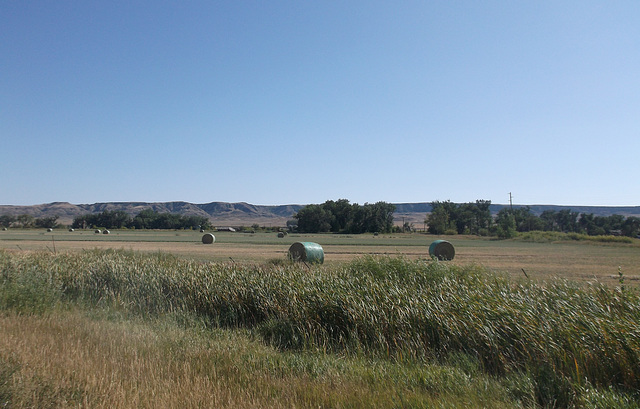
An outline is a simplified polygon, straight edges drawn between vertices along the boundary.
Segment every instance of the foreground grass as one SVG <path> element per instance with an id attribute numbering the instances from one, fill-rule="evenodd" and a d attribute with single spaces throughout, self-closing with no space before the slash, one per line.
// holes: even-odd
<path id="1" fill-rule="evenodd" d="M 67 311 L 43 316 L 7 314 L 0 316 L 0 327 L 3 331 L 0 345 L 0 407 L 20 408 L 24 407 L 159 408 L 182 408 L 197 407 L 230 408 L 265 407 L 274 408 L 313 407 L 387 408 L 392 407 L 512 407 L 507 389 L 489 377 L 473 376 L 454 366 L 440 365 L 421 366 L 309 353 L 281 353 L 254 339 L 245 331 L 205 330 L 196 324 L 186 328 L 169 317 L 154 321 L 125 320 L 102 316 L 89 317 L 84 313 Z"/>
<path id="2" fill-rule="evenodd" d="M 305 267 L 283 263 L 268 265 L 213 264 L 178 259 L 164 254 L 145 256 L 130 252 L 91 252 L 80 254 L 0 253 L 0 311 L 5 311 L 1 328 L 20 328 L 18 316 L 30 318 L 22 332 L 63 336 L 40 356 L 63 355 L 64 345 L 97 347 L 96 351 L 71 351 L 55 365 L 29 358 L 30 352 L 0 355 L 0 397 L 14 407 L 30 407 L 28 396 L 65 405 L 99 406 L 110 395 L 122 397 L 108 406 L 117 407 L 174 406 L 164 390 L 193 396 L 193 407 L 201 402 L 220 407 L 429 407 L 435 404 L 445 407 L 638 407 L 637 391 L 640 387 L 640 304 L 637 292 L 621 284 L 618 288 L 575 286 L 568 282 L 515 282 L 473 266 L 459 267 L 443 263 L 366 257 L 339 267 Z M 91 320 L 82 315 L 62 311 L 70 305 L 138 318 L 123 321 Z M 79 368 L 66 368 L 42 379 L 43 368 L 72 366 L 73 356 L 103 359 L 88 366 L 97 372 L 82 374 Z M 30 342 L 12 342 L 0 351 L 35 350 L 48 343 L 34 339 Z M 203 393 L 179 389 L 192 382 L 201 382 Z M 239 402 L 229 398 L 235 392 L 247 398 Z M 105 344 L 91 340 L 112 339 Z M 30 319 L 38 329 L 27 327 Z"/>

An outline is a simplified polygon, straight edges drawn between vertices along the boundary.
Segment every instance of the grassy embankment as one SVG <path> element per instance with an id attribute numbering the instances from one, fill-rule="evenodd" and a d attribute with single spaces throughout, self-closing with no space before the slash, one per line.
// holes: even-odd
<path id="1" fill-rule="evenodd" d="M 12 407 L 55 407 L 84 405 L 90 407 L 394 407 L 536 407 L 639 407 L 640 379 L 640 297 L 636 289 L 625 286 L 622 274 L 617 288 L 555 280 L 546 282 L 516 281 L 478 267 L 400 258 L 364 257 L 342 265 L 305 267 L 282 262 L 251 265 L 196 262 L 164 254 L 148 255 L 124 251 L 87 251 L 80 253 L 0 253 L 0 405 Z"/>

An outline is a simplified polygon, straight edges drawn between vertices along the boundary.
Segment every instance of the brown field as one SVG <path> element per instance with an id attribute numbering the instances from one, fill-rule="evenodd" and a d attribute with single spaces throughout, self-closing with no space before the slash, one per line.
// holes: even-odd
<path id="1" fill-rule="evenodd" d="M 115 231 L 108 235 L 96 234 L 92 231 L 69 232 L 62 230 L 49 233 L 38 230 L 11 230 L 0 232 L 0 248 L 12 251 L 78 251 L 94 249 L 120 249 L 144 252 L 165 252 L 184 257 L 215 261 L 259 262 L 286 257 L 289 246 L 296 241 L 312 241 L 321 244 L 325 253 L 325 263 L 340 263 L 364 255 L 377 255 L 402 256 L 412 259 L 429 258 L 428 246 L 436 238 L 446 238 L 456 247 L 456 256 L 452 263 L 482 265 L 495 271 L 506 272 L 518 277 L 524 277 L 524 271 L 531 278 L 561 277 L 581 281 L 598 281 L 614 284 L 619 281 L 619 270 L 624 274 L 626 282 L 630 284 L 640 284 L 640 240 L 634 240 L 633 244 L 582 242 L 573 241 L 548 243 L 533 243 L 514 240 L 492 240 L 468 236 L 437 237 L 423 234 L 366 235 L 300 234 L 291 234 L 281 239 L 274 233 L 242 233 L 214 232 L 217 241 L 211 245 L 201 244 L 202 233 L 191 231 Z"/>

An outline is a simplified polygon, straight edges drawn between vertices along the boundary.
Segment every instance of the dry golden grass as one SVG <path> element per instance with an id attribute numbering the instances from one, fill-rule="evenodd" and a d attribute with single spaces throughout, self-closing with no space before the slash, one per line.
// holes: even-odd
<path id="1" fill-rule="evenodd" d="M 168 361 L 154 348 L 159 336 L 141 327 L 126 328 L 121 324 L 112 324 L 106 321 L 92 322 L 75 315 L 62 318 L 58 316 L 48 318 L 5 316 L 0 319 L 3 335 L 0 339 L 0 351 L 10 351 L 7 358 L 19 363 L 19 370 L 12 380 L 12 396 L 12 404 L 16 407 L 72 407 L 76 406 L 114 408 L 158 407 L 161 402 L 166 407 L 178 407 L 229 406 L 232 401 L 232 393 L 228 388 L 220 386 L 215 372 L 208 376 L 194 376 L 190 367 L 180 362 Z"/>
<path id="2" fill-rule="evenodd" d="M 415 390 L 403 384 L 387 380 L 384 367 L 378 376 L 368 367 L 362 371 L 381 380 L 373 383 L 359 375 L 353 376 L 351 369 L 341 369 L 340 357 L 323 357 L 328 363 L 319 362 L 321 376 L 313 375 L 315 362 L 283 355 L 253 340 L 241 331 L 219 330 L 202 333 L 170 326 L 154 326 L 140 322 L 107 320 L 103 317 L 95 321 L 80 313 L 58 312 L 45 317 L 0 314 L 0 407 L 9 393 L 11 408 L 291 408 L 333 407 L 376 408 L 392 407 L 399 399 L 430 405 L 441 401 L 443 394 Z M 464 407 L 478 400 L 446 394 L 450 407 Z M 494 407 L 508 407 L 501 396 L 483 402 Z M 479 388 L 488 387 L 479 380 Z"/>
<path id="3" fill-rule="evenodd" d="M 246 341 L 232 335 L 225 339 L 218 339 L 218 345 L 205 345 L 202 339 L 191 340 L 183 333 L 159 333 L 141 325 L 103 321 L 92 321 L 78 315 L 57 315 L 49 318 L 34 317 L 2 316 L 0 320 L 3 335 L 0 339 L 0 349 L 7 358 L 20 363 L 20 371 L 12 380 L 12 389 L 20 392 L 13 395 L 12 404 L 16 407 L 75 407 L 79 406 L 97 408 L 180 408 L 197 407 L 226 408 L 268 407 L 296 407 L 292 400 L 301 389 L 287 380 L 253 376 L 235 365 L 233 354 L 241 352 Z"/>

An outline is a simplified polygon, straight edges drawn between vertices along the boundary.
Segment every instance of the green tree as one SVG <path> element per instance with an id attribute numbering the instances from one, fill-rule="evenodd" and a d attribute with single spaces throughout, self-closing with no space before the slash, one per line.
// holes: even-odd
<path id="1" fill-rule="evenodd" d="M 154 225 L 155 221 L 159 216 L 159 214 L 151 209 L 145 209 L 138 213 L 133 219 L 131 223 L 131 227 L 138 229 L 150 229 L 152 225 Z"/>
<path id="2" fill-rule="evenodd" d="M 304 207 L 294 216 L 298 223 L 298 231 L 313 233 L 323 232 L 327 232 L 331 230 L 332 215 L 320 205 L 312 204 Z"/>
<path id="3" fill-rule="evenodd" d="M 50 216 L 48 217 L 36 218 L 34 222 L 35 227 L 46 228 L 56 228 L 58 225 L 57 221 L 59 217 L 60 216 Z"/>
<path id="4" fill-rule="evenodd" d="M 370 216 L 369 212 L 370 210 L 369 208 L 356 203 L 352 205 L 352 216 L 348 232 L 351 233 L 358 234 L 366 232 L 367 226 L 367 221 Z"/>
<path id="5" fill-rule="evenodd" d="M 578 232 L 579 228 L 578 219 L 579 213 L 572 211 L 569 209 L 564 209 L 556 213 L 556 224 L 559 230 L 563 232 Z"/>
<path id="6" fill-rule="evenodd" d="M 212 229 L 211 223 L 208 217 L 202 216 L 197 216 L 182 216 L 182 222 L 183 228 L 188 229 Z"/>
<path id="7" fill-rule="evenodd" d="M 538 230 L 544 230 L 544 224 L 542 220 L 531 212 L 530 206 L 524 206 L 513 209 L 512 213 L 515 219 L 516 229 L 519 232 L 526 232 Z"/>
<path id="8" fill-rule="evenodd" d="M 626 218 L 622 226 L 623 235 L 631 237 L 635 237 L 640 235 L 640 217 L 631 216 L 631 217 Z"/>
<path id="9" fill-rule="evenodd" d="M 586 214 L 584 213 L 579 216 L 578 223 L 582 233 L 589 235 L 601 235 L 605 234 L 605 230 L 600 226 L 599 226 L 596 218 L 593 213 Z"/>
<path id="10" fill-rule="evenodd" d="M 353 204 L 352 209 L 352 222 L 349 229 L 349 233 L 383 232 L 387 233 L 393 231 L 393 213 L 395 210 L 395 205 L 384 202 L 378 202 L 374 204 L 365 203 L 364 205 Z"/>
<path id="11" fill-rule="evenodd" d="M 379 201 L 374 204 L 365 205 L 364 207 L 370 207 L 370 217 L 365 232 L 382 232 L 387 233 L 392 231 L 393 227 L 393 214 L 395 210 L 395 205 L 383 201 Z"/>
<path id="12" fill-rule="evenodd" d="M 125 212 L 121 210 L 115 211 L 104 211 L 98 215 L 96 225 L 109 229 L 119 229 L 128 226 L 131 222 L 132 218 Z"/>
<path id="13" fill-rule="evenodd" d="M 496 219 L 497 231 L 498 237 L 504 239 L 511 238 L 516 235 L 516 222 L 515 217 L 513 213 L 510 209 L 504 208 L 498 212 Z"/>
<path id="14" fill-rule="evenodd" d="M 93 215 L 87 215 L 89 214 L 85 215 L 82 215 L 75 217 L 72 223 L 72 228 L 78 229 L 83 228 L 88 228 L 93 227 L 94 224 L 95 226 Z"/>
<path id="15" fill-rule="evenodd" d="M 476 200 L 475 205 L 473 211 L 475 218 L 475 225 L 472 234 L 479 234 L 480 230 L 488 230 L 491 226 L 492 220 L 491 209 L 490 211 L 491 201 L 489 200 Z"/>
<path id="16" fill-rule="evenodd" d="M 88 214 L 79 216 L 73 219 L 72 228 L 90 228 L 101 227 L 109 229 L 117 229 L 127 227 L 131 224 L 132 218 L 125 212 L 121 210 L 113 211 L 107 210 L 97 214 Z"/>
<path id="17" fill-rule="evenodd" d="M 32 216 L 28 214 L 23 214 L 18 216 L 17 217 L 17 221 L 21 226 L 22 228 L 26 228 L 33 227 L 34 225 L 35 218 Z"/>
<path id="18" fill-rule="evenodd" d="M 332 215 L 330 222 L 331 226 L 330 231 L 338 233 L 347 231 L 353 218 L 353 207 L 347 199 L 340 199 L 336 201 L 328 200 L 321 206 Z"/>
<path id="19" fill-rule="evenodd" d="M 180 215 L 176 214 L 168 213 L 158 213 L 156 217 L 151 224 L 151 229 L 178 229 L 183 227 Z"/>
<path id="20" fill-rule="evenodd" d="M 608 217 L 608 225 L 607 234 L 611 234 L 611 230 L 622 231 L 623 227 L 625 222 L 625 217 L 621 215 L 617 215 L 615 214 Z"/>
<path id="21" fill-rule="evenodd" d="M 286 224 L 287 228 L 291 231 L 296 231 L 298 228 L 298 221 L 295 219 L 289 219 L 291 220 L 287 220 Z"/>
<path id="22" fill-rule="evenodd" d="M 304 207 L 295 215 L 298 230 L 305 232 L 343 232 L 354 233 L 377 232 L 390 232 L 393 228 L 393 213 L 395 209 L 395 205 L 380 201 L 374 204 L 366 204 L 362 206 L 357 204 L 350 205 L 348 200 L 341 199 L 337 201 L 327 201 L 321 205 L 312 204 Z"/>
<path id="23" fill-rule="evenodd" d="M 13 222 L 14 223 L 16 220 L 17 219 L 13 216 L 7 215 L 3 215 L 1 216 L 0 217 L 0 226 L 7 228 L 9 228 Z"/>
<path id="24" fill-rule="evenodd" d="M 476 222 L 476 206 L 472 203 L 465 203 L 458 206 L 455 215 L 455 220 L 452 222 L 455 224 L 457 233 L 460 234 L 464 234 L 477 233 L 478 228 Z"/>
<path id="25" fill-rule="evenodd" d="M 552 210 L 544 210 L 540 216 L 542 223 L 543 227 L 542 231 L 559 231 L 556 220 L 556 212 Z"/>
<path id="26" fill-rule="evenodd" d="M 428 225 L 428 231 L 433 234 L 444 234 L 455 229 L 457 231 L 456 221 L 457 217 L 457 208 L 456 204 L 449 201 L 439 202 L 441 201 L 431 202 L 431 212 L 427 217 L 426 222 Z"/>

